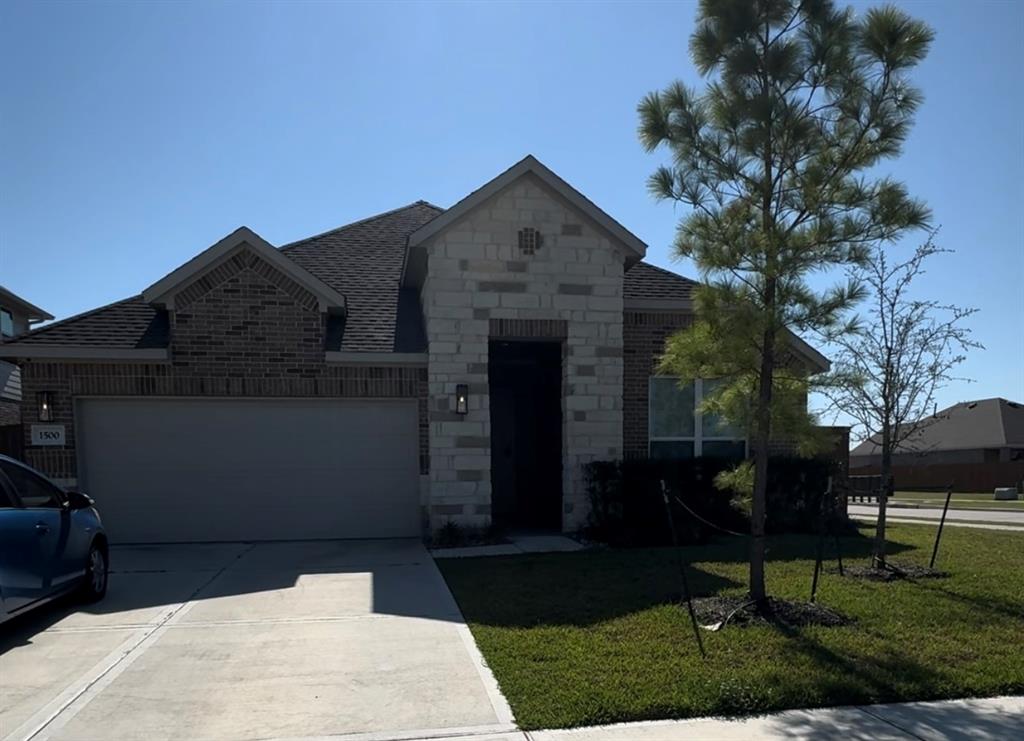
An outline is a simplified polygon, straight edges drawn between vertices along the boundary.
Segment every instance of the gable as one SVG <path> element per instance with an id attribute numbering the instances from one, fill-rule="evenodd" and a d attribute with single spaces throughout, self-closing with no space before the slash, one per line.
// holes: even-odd
<path id="1" fill-rule="evenodd" d="M 265 263 L 316 298 L 318 311 L 343 314 L 345 307 L 345 300 L 343 296 L 304 268 L 290 260 L 247 227 L 241 227 L 143 291 L 143 300 L 157 308 L 174 309 L 176 298 L 185 291 L 183 298 L 188 299 L 187 289 L 191 288 L 209 272 L 217 270 L 232 270 L 220 267 L 241 250 L 248 250 Z M 220 282 L 216 275 L 204 284 L 200 282 L 198 290 L 202 292 L 204 286 L 214 285 Z"/>
<path id="2" fill-rule="evenodd" d="M 556 201 L 590 227 L 600 232 L 622 255 L 627 268 L 641 259 L 647 251 L 645 244 L 582 194 L 530 155 L 464 198 L 452 207 L 411 234 L 403 274 L 403 286 L 420 286 L 426 274 L 426 245 L 446 231 L 456 227 L 471 215 L 508 192 L 510 188 L 524 181 L 543 191 L 547 198 Z M 521 203 L 513 203 L 511 208 L 522 213 L 524 226 L 529 226 L 530 211 L 538 206 L 529 198 L 524 198 Z"/>
<path id="3" fill-rule="evenodd" d="M 293 299 L 297 305 L 309 311 L 318 311 L 318 298 L 312 292 L 272 265 L 251 249 L 247 243 L 243 243 L 226 256 L 219 262 L 187 283 L 178 288 L 175 295 L 175 309 L 179 311 L 187 308 L 210 291 L 220 287 L 243 271 L 251 271 L 264 281 L 275 286 Z"/>

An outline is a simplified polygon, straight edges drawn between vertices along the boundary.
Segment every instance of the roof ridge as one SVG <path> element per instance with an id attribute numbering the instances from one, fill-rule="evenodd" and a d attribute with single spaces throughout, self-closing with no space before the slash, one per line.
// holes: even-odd
<path id="1" fill-rule="evenodd" d="M 344 225 L 330 229 L 320 233 L 285 244 L 278 248 L 281 251 L 285 251 L 301 244 L 333 234 L 386 217 L 391 216 L 403 211 L 408 210 L 417 206 L 426 206 L 443 213 L 445 209 L 421 199 L 400 207 L 366 217 Z"/>
<path id="2" fill-rule="evenodd" d="M 142 298 L 142 294 L 137 294 L 132 296 L 109 303 L 93 309 L 89 310 L 58 320 L 49 323 L 44 326 L 32 329 L 14 339 L 3 344 L 15 344 L 31 336 L 36 336 L 49 330 L 95 314 L 112 307 Z"/>

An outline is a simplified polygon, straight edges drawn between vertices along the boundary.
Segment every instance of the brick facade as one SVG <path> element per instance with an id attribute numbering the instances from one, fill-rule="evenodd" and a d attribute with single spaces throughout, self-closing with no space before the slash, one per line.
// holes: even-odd
<path id="1" fill-rule="evenodd" d="M 20 424 L 21 419 L 20 410 L 20 405 L 18 402 L 5 400 L 0 399 L 0 426 L 15 425 Z"/>
<path id="2" fill-rule="evenodd" d="M 324 318 L 300 287 L 248 252 L 230 259 L 206 275 L 201 292 L 186 288 L 182 307 L 171 313 L 171 361 L 166 363 L 38 361 L 25 361 L 22 366 L 23 399 L 21 416 L 25 424 L 25 461 L 57 479 L 74 481 L 77 476 L 74 399 L 81 396 L 296 397 L 345 398 L 415 398 L 419 400 L 420 472 L 429 473 L 426 404 L 427 378 L 426 367 L 326 364 L 323 344 Z M 44 389 L 52 394 L 54 423 L 65 425 L 66 445 L 62 448 L 30 447 L 30 425 L 38 422 L 35 394 Z M 210 281 L 208 275 L 219 274 L 220 281 Z"/>
<path id="3" fill-rule="evenodd" d="M 560 343 L 562 355 L 562 528 L 570 531 L 584 525 L 588 512 L 581 465 L 594 460 L 648 455 L 648 385 L 668 337 L 693 322 L 688 310 L 623 309 L 625 253 L 611 235 L 530 174 L 515 181 L 424 242 L 427 260 L 420 296 L 429 350 L 421 366 L 326 362 L 327 320 L 315 295 L 244 245 L 174 293 L 168 316 L 169 359 L 164 362 L 25 360 L 22 373 L 26 462 L 70 484 L 77 479 L 75 399 L 81 397 L 211 397 L 402 398 L 418 400 L 421 501 L 431 531 L 451 520 L 464 525 L 487 526 L 491 519 L 491 431 L 488 364 L 491 339 L 535 339 Z M 65 426 L 66 445 L 62 448 L 30 447 L 30 426 L 38 421 L 35 400 L 39 390 L 51 392 L 54 422 Z M 456 413 L 451 402 L 459 384 L 469 385 L 468 412 Z"/>
<path id="4" fill-rule="evenodd" d="M 649 433 L 649 378 L 654 374 L 667 338 L 676 332 L 692 324 L 693 314 L 681 311 L 626 311 L 623 320 L 624 369 L 623 392 L 623 452 L 625 457 L 644 457 L 648 455 Z"/>
<path id="5" fill-rule="evenodd" d="M 597 458 L 616 458 L 622 455 L 622 329 L 624 256 L 610 238 L 530 176 L 517 180 L 438 235 L 428 246 L 427 274 L 421 295 L 427 327 L 429 367 L 432 528 L 450 519 L 472 526 L 490 523 L 490 418 L 487 364 L 489 339 L 504 336 L 537 337 L 563 340 L 563 529 L 574 530 L 586 520 L 586 505 L 581 464 Z M 457 416 L 449 403 L 459 383 L 469 384 L 469 413 Z M 520 230 L 535 229 L 528 240 L 520 239 Z"/>

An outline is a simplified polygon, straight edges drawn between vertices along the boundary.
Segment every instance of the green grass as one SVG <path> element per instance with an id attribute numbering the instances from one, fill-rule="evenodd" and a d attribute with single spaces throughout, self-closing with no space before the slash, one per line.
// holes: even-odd
<path id="1" fill-rule="evenodd" d="M 951 499 L 950 509 L 990 509 L 1014 511 L 1024 511 L 1024 500 L 1010 501 L 999 501 L 993 500 L 993 494 L 981 492 L 962 493 L 954 492 Z M 928 492 L 896 491 L 892 501 L 896 503 L 914 504 L 923 507 L 942 507 L 946 496 L 945 492 Z"/>
<path id="2" fill-rule="evenodd" d="M 825 574 L 819 586 L 819 601 L 856 619 L 854 624 L 838 628 L 813 627 L 790 631 L 764 626 L 702 632 L 709 658 L 700 659 L 686 612 L 673 602 L 680 589 L 672 549 L 613 550 L 491 558 L 447 559 L 438 563 L 521 726 L 528 730 L 649 719 L 749 713 L 789 708 L 993 695 L 1024 692 L 1024 534 L 949 528 L 944 535 L 938 566 L 953 573 L 949 579 L 878 583 Z M 695 594 L 744 594 L 747 569 L 744 541 L 733 539 L 684 549 Z M 770 593 L 780 597 L 807 600 L 813 565 L 814 538 L 802 536 L 771 538 L 767 574 Z M 896 524 L 889 529 L 893 562 L 928 563 L 934 527 Z M 866 563 L 870 545 L 865 533 L 842 540 L 848 563 Z"/>

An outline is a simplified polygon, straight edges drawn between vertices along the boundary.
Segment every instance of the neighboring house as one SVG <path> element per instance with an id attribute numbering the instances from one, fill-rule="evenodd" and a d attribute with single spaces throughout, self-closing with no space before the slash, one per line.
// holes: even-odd
<path id="1" fill-rule="evenodd" d="M 921 421 L 920 426 L 894 453 L 893 460 L 895 484 L 901 487 L 942 487 L 952 479 L 960 490 L 989 489 L 994 486 L 1016 484 L 1024 474 L 1024 405 L 1001 398 L 993 398 L 955 404 Z M 851 474 L 878 473 L 881 461 L 879 436 L 873 436 L 850 451 L 850 470 Z"/>
<path id="2" fill-rule="evenodd" d="M 704 383 L 682 392 L 669 380 L 651 379 L 666 337 L 691 321 L 694 282 L 643 262 L 646 245 L 533 157 L 527 157 L 447 210 L 420 201 L 277 249 L 242 227 L 134 297 L 41 328 L 0 351 L 24 362 L 25 422 L 39 422 L 37 399 L 46 399 L 62 438 L 25 449 L 28 462 L 97 497 L 113 539 L 131 541 L 418 536 L 452 521 L 463 525 L 572 530 L 584 524 L 588 510 L 581 464 L 596 459 L 648 455 L 744 454 L 742 438 L 694 413 Z M 822 355 L 794 337 L 794 360 L 811 372 L 828 368 Z"/>
<path id="3" fill-rule="evenodd" d="M 28 331 L 31 323 L 53 319 L 53 316 L 26 301 L 0 285 L 0 344 L 9 342 Z M 22 400 L 20 371 L 16 365 L 0 360 L 0 427 L 20 423 L 20 405 Z"/>

